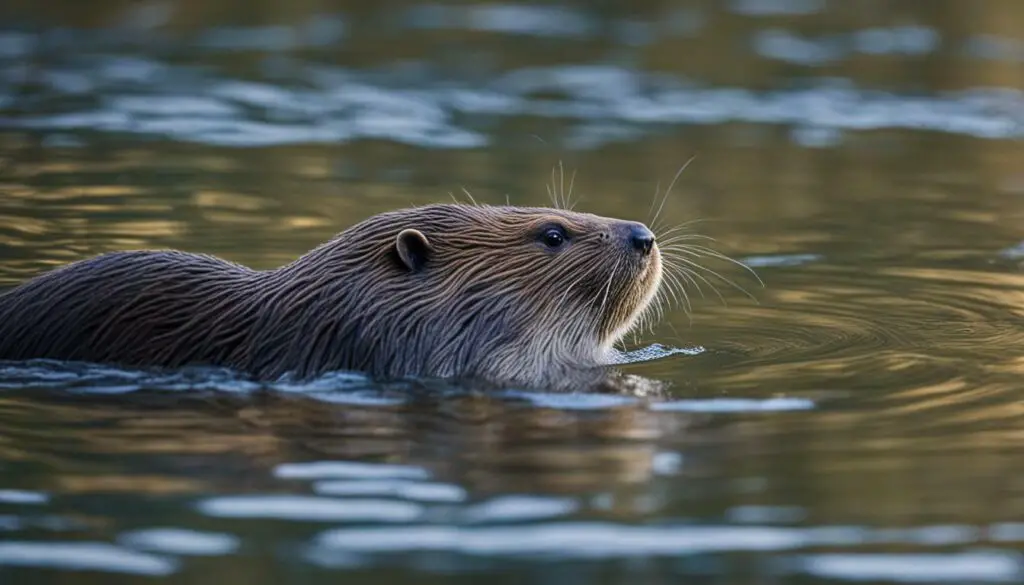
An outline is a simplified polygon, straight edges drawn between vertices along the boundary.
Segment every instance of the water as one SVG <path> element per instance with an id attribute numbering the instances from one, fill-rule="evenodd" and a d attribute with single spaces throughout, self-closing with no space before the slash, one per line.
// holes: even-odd
<path id="1" fill-rule="evenodd" d="M 691 350 L 620 367 L 638 389 L 634 395 L 499 393 L 422 383 L 376 385 L 355 374 L 335 374 L 309 384 L 255 384 L 220 369 L 157 373 L 44 362 L 0 366 L 0 583 L 398 583 L 402 582 L 589 583 L 1007 583 L 1024 581 L 1024 476 L 1018 448 L 1024 436 L 1024 67 L 1024 7 L 1011 1 L 882 4 L 817 0 L 570 4 L 391 2 L 376 9 L 348 3 L 239 4 L 172 1 L 64 3 L 53 1 L 5 4 L 0 29 L 0 286 L 69 261 L 114 249 L 170 247 L 212 253 L 259 268 L 279 266 L 368 214 L 471 192 L 478 201 L 547 204 L 546 184 L 572 178 L 580 209 L 646 221 L 653 197 L 693 155 L 661 213 L 667 225 L 690 221 L 722 251 L 754 267 L 766 287 L 727 262 L 712 266 L 753 295 L 723 285 L 724 302 L 707 288 L 628 345 L 646 359 L 651 345 Z M 644 393 L 649 382 L 669 383 L 668 392 Z"/>

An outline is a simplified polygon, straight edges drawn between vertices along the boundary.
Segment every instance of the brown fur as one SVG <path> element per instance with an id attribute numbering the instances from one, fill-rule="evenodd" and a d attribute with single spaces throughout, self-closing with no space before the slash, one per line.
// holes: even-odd
<path id="1" fill-rule="evenodd" d="M 378 377 L 476 377 L 537 387 L 551 387 L 571 369 L 597 366 L 646 309 L 661 283 L 661 256 L 656 247 L 646 256 L 631 247 L 627 232 L 634 223 L 556 209 L 448 204 L 398 210 L 368 218 L 287 265 L 269 271 L 257 271 L 210 256 L 171 251 L 116 252 L 77 262 L 37 277 L 0 296 L 0 360 L 45 358 L 141 366 L 216 365 L 247 372 L 263 380 L 289 373 L 305 378 L 333 370 L 360 370 Z M 556 223 L 569 234 L 568 242 L 555 251 L 544 244 L 542 233 Z"/>

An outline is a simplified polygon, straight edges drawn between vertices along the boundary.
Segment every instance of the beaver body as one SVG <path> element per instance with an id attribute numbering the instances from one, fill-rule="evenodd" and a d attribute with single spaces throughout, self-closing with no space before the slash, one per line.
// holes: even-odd
<path id="1" fill-rule="evenodd" d="M 211 256 L 174 251 L 114 252 L 64 266 L 30 280 L 0 296 L 0 359 L 19 360 L 43 358 L 136 366 L 175 367 L 201 365 L 229 367 L 267 380 L 289 373 L 304 379 L 334 370 L 361 371 L 377 377 L 474 377 L 536 387 L 550 386 L 569 370 L 601 365 L 611 349 L 649 306 L 661 282 L 661 258 L 652 233 L 642 224 L 556 209 L 452 204 L 405 209 L 376 215 L 350 228 L 289 264 L 261 272 Z"/>

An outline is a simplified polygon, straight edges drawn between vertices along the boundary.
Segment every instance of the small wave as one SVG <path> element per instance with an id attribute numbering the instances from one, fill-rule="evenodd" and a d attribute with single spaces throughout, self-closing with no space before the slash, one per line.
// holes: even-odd
<path id="1" fill-rule="evenodd" d="M 808 15 L 823 11 L 826 6 L 826 0 L 732 0 L 729 7 L 737 13 L 749 16 L 792 15 Z"/>
<path id="2" fill-rule="evenodd" d="M 1016 245 L 1005 249 L 1000 252 L 1000 256 L 1009 259 L 1015 260 L 1024 258 L 1024 240 Z"/>
<path id="3" fill-rule="evenodd" d="M 271 519 L 291 521 L 322 522 L 356 522 L 405 523 L 419 518 L 423 512 L 422 506 L 414 503 L 381 499 L 336 499 L 323 497 L 294 495 L 255 495 L 251 496 L 226 496 L 207 499 L 196 505 L 199 511 L 208 516 L 220 518 Z"/>
<path id="4" fill-rule="evenodd" d="M 751 267 L 784 267 L 795 266 L 822 261 L 824 257 L 817 254 L 781 254 L 777 255 L 751 256 L 740 259 L 743 263 Z"/>
<path id="5" fill-rule="evenodd" d="M 771 412 L 815 409 L 815 404 L 812 400 L 800 398 L 775 398 L 759 400 L 753 399 L 743 399 L 718 398 L 714 399 L 692 400 L 673 400 L 653 403 L 650 408 L 655 411 L 674 412 L 728 413 L 760 412 Z"/>
<path id="6" fill-rule="evenodd" d="M 962 553 L 930 554 L 896 553 L 886 554 L 857 554 L 845 553 L 810 555 L 801 557 L 795 560 L 804 573 L 821 578 L 862 582 L 867 581 L 887 581 L 909 583 L 1020 582 L 1024 576 L 1024 557 L 1018 553 L 1005 551 L 971 551 Z"/>
<path id="7" fill-rule="evenodd" d="M 573 498 L 563 498 L 528 496 L 518 496 L 503 496 L 465 508 L 459 515 L 462 520 L 469 523 L 477 524 L 516 521 L 532 521 L 549 519 L 571 514 L 579 509 L 579 502 Z"/>
<path id="8" fill-rule="evenodd" d="M 458 485 L 441 483 L 388 479 L 384 480 L 371 479 L 367 480 L 329 480 L 319 481 L 313 484 L 313 491 L 320 495 L 336 497 L 341 496 L 349 497 L 360 496 L 390 497 L 427 503 L 457 503 L 465 501 L 468 497 L 467 491 Z"/>
<path id="9" fill-rule="evenodd" d="M 427 551 L 445 551 L 484 556 L 528 556 L 534 559 L 592 559 L 671 555 L 718 551 L 768 551 L 796 549 L 808 543 L 805 533 L 794 529 L 759 527 L 712 527 L 628 526 L 597 523 L 550 523 L 541 525 L 475 528 L 447 526 L 423 526 L 395 528 L 379 527 L 329 530 L 315 538 L 314 547 L 342 553 L 369 553 Z"/>
<path id="10" fill-rule="evenodd" d="M 804 38 L 783 29 L 768 29 L 760 31 L 752 38 L 755 52 L 767 58 L 807 66 L 824 66 L 847 60 L 855 54 L 890 54 L 919 56 L 934 52 L 941 45 L 938 32 L 928 27 L 920 26 L 901 26 L 888 28 L 881 27 L 830 35 L 816 39 Z"/>
<path id="11" fill-rule="evenodd" d="M 311 65 L 301 69 L 304 83 L 299 87 L 221 77 L 212 72 L 175 75 L 168 65 L 156 63 L 139 73 L 146 78 L 126 84 L 120 57 L 98 57 L 86 64 L 66 65 L 38 78 L 54 92 L 54 103 L 69 102 L 55 113 L 0 116 L 0 127 L 45 131 L 96 131 L 162 137 L 187 142 L 240 148 L 293 144 L 344 143 L 372 137 L 435 149 L 468 149 L 490 144 L 494 137 L 456 121 L 465 116 L 562 118 L 570 122 L 569 137 L 573 148 L 593 148 L 608 142 L 642 136 L 666 124 L 717 124 L 735 122 L 787 125 L 800 130 L 795 137 L 828 146 L 843 132 L 889 128 L 921 129 L 995 139 L 1024 137 L 1024 93 L 1014 89 L 981 88 L 921 96 L 858 88 L 854 83 L 829 79 L 809 80 L 802 88 L 758 91 L 740 87 L 701 87 L 670 76 L 606 64 L 568 64 L 511 70 L 471 84 L 438 78 L 404 81 L 379 73 Z M 83 107 L 82 95 L 103 95 L 103 99 Z M 12 77 L 0 61 L 0 79 Z M 558 100 L 536 97 L 541 94 L 562 96 Z M 0 100 L 12 100 L 0 90 Z"/>
<path id="12" fill-rule="evenodd" d="M 998 542 L 1024 542 L 1024 523 L 1016 523 L 1009 522 L 1005 523 L 1000 523 L 993 525 L 989 528 L 989 535 L 992 540 Z"/>
<path id="13" fill-rule="evenodd" d="M 95 396 L 145 394 L 164 392 L 199 394 L 209 392 L 246 396 L 258 390 L 269 390 L 334 404 L 363 407 L 390 407 L 408 402 L 416 391 L 432 391 L 413 383 L 381 386 L 359 373 L 330 373 L 307 382 L 257 383 L 241 374 L 222 368 L 191 368 L 166 372 L 120 369 L 102 365 L 48 360 L 33 360 L 25 362 L 0 362 L 0 390 L 49 390 Z M 667 412 L 762 412 L 813 409 L 816 403 L 806 398 L 780 397 L 765 399 L 726 398 L 696 399 L 670 399 L 657 392 L 648 392 L 647 386 L 658 386 L 661 382 L 633 376 L 636 388 L 624 394 L 538 392 L 515 390 L 495 391 L 490 394 L 496 399 L 524 401 L 534 406 L 562 410 L 605 410 L 631 405 Z M 426 479 L 428 473 L 420 468 L 383 464 L 325 461 L 281 464 L 274 471 L 276 477 L 290 479 L 383 479 Z M 626 352 L 618 362 L 623 365 L 648 361 L 674 355 L 700 355 L 705 348 L 668 348 L 655 344 L 636 352 Z M 461 396 L 468 389 L 444 384 L 438 391 L 443 395 Z M 35 497 L 12 491 L 10 497 Z M 643 402 L 648 395 L 655 397 L 651 402 Z M 6 496 L 0 490 L 0 503 Z"/>
<path id="14" fill-rule="evenodd" d="M 392 464 L 382 464 L 338 461 L 321 461 L 305 463 L 288 463 L 277 466 L 274 470 L 274 476 L 283 479 L 323 479 L 346 478 L 373 479 L 427 479 L 430 475 L 425 469 L 413 466 Z"/>
<path id="15" fill-rule="evenodd" d="M 524 400 L 536 407 L 564 410 L 601 410 L 639 403 L 637 398 L 629 396 L 602 394 L 555 394 L 520 392 L 503 392 L 504 397 Z"/>
<path id="16" fill-rule="evenodd" d="M 0 543 L 0 566 L 8 566 L 59 569 L 67 571 L 94 571 L 154 576 L 166 576 L 176 572 L 178 565 L 177 561 L 166 557 L 143 553 L 105 543 L 91 542 L 76 542 L 72 543 L 48 542 L 9 541 Z"/>
<path id="17" fill-rule="evenodd" d="M 311 547 L 321 549 L 320 559 L 328 556 L 324 552 L 369 554 L 423 551 L 454 552 L 472 555 L 509 557 L 528 556 L 533 559 L 597 559 L 628 558 L 735 551 L 781 552 L 819 546 L 858 546 L 911 543 L 937 547 L 978 542 L 981 530 L 951 531 L 954 527 L 932 526 L 898 529 L 827 526 L 805 528 L 769 526 L 752 524 L 712 526 L 667 524 L 651 525 L 627 525 L 596 522 L 563 522 L 532 525 L 475 527 L 437 526 L 342 528 L 327 530 L 314 538 Z M 935 537 L 945 533 L 945 538 Z"/>
<path id="18" fill-rule="evenodd" d="M 677 474 L 681 470 L 683 463 L 683 456 L 679 453 L 667 451 L 656 453 L 651 460 L 651 471 L 656 475 L 664 476 Z"/>
<path id="19" fill-rule="evenodd" d="M 35 505 L 41 505 L 49 502 L 49 496 L 44 493 L 30 491 L 6 489 L 0 489 L 0 504 Z"/>
<path id="20" fill-rule="evenodd" d="M 760 506 L 749 505 L 745 506 L 736 506 L 728 509 L 725 515 L 727 519 L 734 523 L 749 524 L 795 523 L 806 519 L 807 512 L 804 508 L 796 507 L 770 506 Z"/>
<path id="21" fill-rule="evenodd" d="M 641 349 L 626 351 L 615 351 L 608 363 L 613 365 L 620 364 L 633 364 L 662 359 L 676 355 L 684 355 L 693 356 L 703 354 L 706 348 L 698 346 L 681 348 L 673 347 L 669 347 L 659 344 L 653 344 L 649 346 Z"/>
<path id="22" fill-rule="evenodd" d="M 165 371 L 121 368 L 99 364 L 42 359 L 20 361 L 0 361 L 0 389 L 48 389 L 87 394 L 127 394 L 144 390 L 167 391 L 219 391 L 231 393 L 249 393 L 263 386 L 227 368 L 190 367 Z"/>
<path id="23" fill-rule="evenodd" d="M 232 553 L 238 550 L 240 546 L 240 539 L 230 534 L 203 532 L 178 528 L 151 528 L 122 533 L 117 539 L 119 543 L 126 547 L 160 553 L 184 556 L 218 556 Z"/>

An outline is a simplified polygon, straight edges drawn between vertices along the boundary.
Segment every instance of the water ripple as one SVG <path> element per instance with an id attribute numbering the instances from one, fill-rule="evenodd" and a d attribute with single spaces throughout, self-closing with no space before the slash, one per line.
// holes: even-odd
<path id="1" fill-rule="evenodd" d="M 499 497 L 492 500 L 471 506 L 461 511 L 460 515 L 465 521 L 473 523 L 486 523 L 516 521 L 543 520 L 571 514 L 579 509 L 579 503 L 573 498 L 534 497 L 521 495 Z"/>
<path id="2" fill-rule="evenodd" d="M 438 149 L 478 148 L 493 140 L 478 128 L 455 122 L 465 114 L 502 118 L 523 116 L 564 118 L 577 124 L 572 133 L 575 148 L 592 148 L 620 137 L 598 129 L 613 124 L 624 125 L 620 131 L 645 133 L 664 124 L 718 124 L 737 121 L 850 131 L 896 128 L 923 129 L 988 138 L 1024 137 L 1024 92 L 1012 89 L 974 89 L 918 97 L 858 88 L 851 83 L 820 80 L 795 89 L 757 91 L 736 87 L 698 87 L 664 75 L 604 64 L 521 68 L 473 85 L 449 80 L 422 81 L 405 88 L 394 80 L 377 81 L 366 72 L 308 66 L 310 87 L 298 88 L 191 73 L 186 94 L 179 74 L 153 77 L 126 90 L 119 65 L 105 64 L 102 57 L 82 71 L 40 77 L 58 94 L 96 93 L 103 96 L 99 103 L 83 106 L 80 97 L 68 96 L 69 104 L 57 113 L 42 115 L 26 113 L 0 117 L 0 127 L 52 131 L 88 130 L 164 137 L 183 141 L 231 147 L 249 147 L 306 143 L 342 143 L 365 138 L 378 138 Z M 10 79 L 13 71 L 0 65 L 0 78 Z M 555 101 L 536 94 L 563 96 Z"/>
<path id="3" fill-rule="evenodd" d="M 23 542 L 9 541 L 0 543 L 0 566 L 9 566 L 59 569 L 67 571 L 96 571 L 155 576 L 167 576 L 177 571 L 177 562 L 165 557 L 137 552 L 105 543 L 82 542 L 66 543 L 49 541 L 45 542 Z"/>
<path id="4" fill-rule="evenodd" d="M 778 255 L 750 256 L 740 259 L 743 263 L 753 268 L 764 267 L 784 267 L 797 266 L 822 261 L 824 257 L 818 254 L 780 254 Z"/>
<path id="5" fill-rule="evenodd" d="M 523 556 L 552 559 L 598 559 L 659 556 L 726 551 L 785 551 L 820 546 L 850 546 L 912 543 L 936 547 L 981 542 L 979 530 L 968 527 L 925 526 L 905 529 L 826 526 L 805 528 L 758 525 L 734 525 L 712 526 L 666 524 L 662 525 L 627 525 L 593 522 L 558 522 L 533 525 L 492 527 L 426 526 L 347 528 L 326 530 L 314 538 L 313 547 L 332 552 L 370 554 L 421 551 L 445 551 L 484 556 Z M 939 533 L 956 534 L 957 538 L 936 537 Z"/>
<path id="6" fill-rule="evenodd" d="M 49 497 L 47 494 L 31 491 L 4 489 L 0 489 L 0 504 L 39 505 L 48 503 Z"/>
<path id="7" fill-rule="evenodd" d="M 167 391 L 219 391 L 227 393 L 246 394 L 263 387 L 232 370 L 221 368 L 183 368 L 171 371 L 157 371 L 125 369 L 99 364 L 41 359 L 21 361 L 0 361 L 0 390 L 9 389 L 59 390 L 84 394 L 126 394 L 144 390 Z"/>
<path id="8" fill-rule="evenodd" d="M 962 553 L 924 554 L 893 553 L 889 554 L 820 554 L 801 557 L 798 561 L 805 573 L 822 578 L 857 581 L 889 581 L 909 583 L 964 582 L 1020 582 L 1024 576 L 1024 557 L 1018 553 L 999 551 L 971 551 Z"/>
<path id="9" fill-rule="evenodd" d="M 211 517 L 224 518 L 269 519 L 315 522 L 408 522 L 416 519 L 424 512 L 421 506 L 413 503 L 380 499 L 336 499 L 312 496 L 290 495 L 254 495 L 250 496 L 226 496 L 207 499 L 197 505 L 199 511 Z"/>
<path id="10" fill-rule="evenodd" d="M 430 476 L 427 471 L 419 467 L 403 465 L 366 463 L 337 461 L 324 461 L 307 463 L 290 463 L 277 466 L 273 472 L 276 477 L 284 479 L 320 479 L 343 478 L 376 479 L 388 478 L 393 479 L 426 479 Z"/>
<path id="11" fill-rule="evenodd" d="M 754 50 L 764 57 L 806 66 L 817 66 L 830 65 L 848 59 L 855 54 L 879 55 L 880 54 L 921 56 L 937 50 L 940 45 L 940 35 L 933 29 L 921 26 L 902 26 L 887 28 L 880 27 L 866 29 L 845 34 L 835 34 L 815 39 L 804 38 L 783 29 L 768 29 L 757 32 L 752 39 Z"/>
<path id="12" fill-rule="evenodd" d="M 313 491 L 323 496 L 365 496 L 392 497 L 400 499 L 434 503 L 458 503 L 466 500 L 468 496 L 467 491 L 458 485 L 400 480 L 332 480 L 316 482 L 313 486 Z"/>
<path id="13" fill-rule="evenodd" d="M 748 382 L 762 386 L 769 375 L 794 376 L 796 368 L 814 367 L 833 376 L 852 377 L 870 367 L 873 381 L 887 368 L 909 387 L 924 387 L 949 381 L 959 375 L 956 364 L 970 356 L 985 364 L 993 359 L 991 348 L 1020 346 L 1024 341 L 1024 332 L 1008 309 L 1019 297 L 1020 275 L 973 270 L 932 268 L 907 268 L 892 264 L 878 269 L 876 279 L 865 278 L 866 270 L 850 271 L 840 268 L 819 268 L 818 280 L 792 288 L 779 281 L 768 289 L 773 296 L 760 307 L 731 307 L 726 318 L 716 322 L 717 347 L 710 347 L 712 353 L 728 348 L 734 339 L 747 364 L 773 362 Z M 666 404 L 655 408 L 672 408 Z"/>
<path id="14" fill-rule="evenodd" d="M 118 538 L 118 542 L 127 547 L 161 553 L 185 556 L 216 556 L 234 553 L 240 546 L 240 540 L 231 534 L 201 532 L 179 528 L 151 528 L 123 533 Z"/>
<path id="15" fill-rule="evenodd" d="M 733 0 L 730 4 L 733 11 L 740 14 L 751 16 L 786 15 L 805 15 L 824 11 L 826 4 L 826 0 Z"/>
<path id="16" fill-rule="evenodd" d="M 805 534 L 798 530 L 767 527 L 689 527 L 682 529 L 672 526 L 625 526 L 596 523 L 550 523 L 538 525 L 492 528 L 464 528 L 448 526 L 423 526 L 394 529 L 384 527 L 330 530 L 316 537 L 314 546 L 334 552 L 371 553 L 430 550 L 460 552 L 466 554 L 492 556 L 528 556 L 532 558 L 587 559 L 669 555 L 717 551 L 763 551 L 795 549 L 808 544 Z"/>
<path id="17" fill-rule="evenodd" d="M 735 399 L 721 398 L 719 399 L 687 400 L 672 400 L 656 403 L 651 405 L 652 410 L 670 412 L 700 412 L 704 413 L 753 412 L 770 412 L 813 409 L 816 405 L 812 400 L 800 398 L 775 398 L 759 400 L 753 399 Z"/>
<path id="18" fill-rule="evenodd" d="M 1005 258 L 1014 260 L 1019 259 L 1024 259 L 1024 241 L 1023 241 L 1015 245 L 1005 249 L 1000 252 L 999 255 Z"/>

